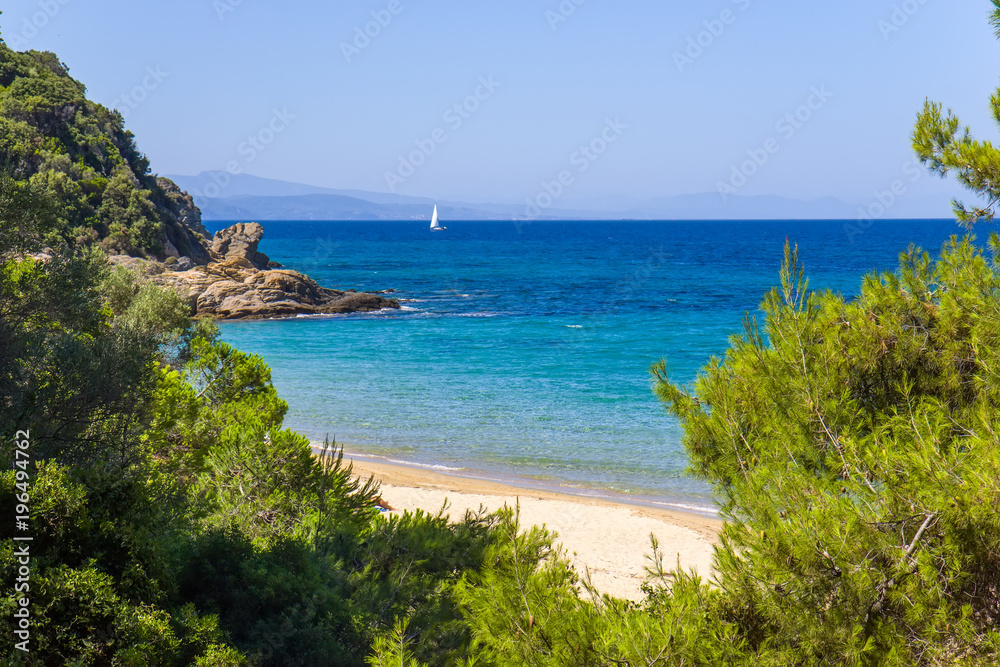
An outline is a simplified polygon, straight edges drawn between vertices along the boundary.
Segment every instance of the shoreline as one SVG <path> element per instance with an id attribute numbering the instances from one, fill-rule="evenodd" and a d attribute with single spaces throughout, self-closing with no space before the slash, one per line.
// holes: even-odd
<path id="1" fill-rule="evenodd" d="M 450 465 L 401 459 L 384 454 L 377 454 L 351 449 L 352 444 L 336 442 L 336 448 L 343 448 L 345 460 L 376 467 L 396 468 L 442 475 L 448 477 L 523 490 L 530 493 L 549 494 L 587 500 L 602 500 L 614 505 L 628 505 L 685 516 L 692 515 L 699 518 L 721 521 L 717 507 L 699 504 L 701 499 L 693 497 L 632 493 L 614 489 L 571 484 L 554 479 L 546 480 L 524 475 L 466 467 L 454 467 Z M 317 455 L 322 451 L 323 442 L 311 437 L 311 446 Z"/>
<path id="2" fill-rule="evenodd" d="M 422 510 L 435 515 L 448 502 L 446 513 L 452 520 L 459 519 L 468 510 L 484 507 L 490 511 L 519 503 L 522 526 L 543 525 L 557 533 L 556 543 L 561 545 L 582 579 L 589 570 L 594 586 L 602 593 L 633 600 L 643 599 L 641 588 L 651 552 L 650 534 L 656 534 L 668 570 L 679 563 L 685 570 L 694 569 L 704 578 L 711 577 L 714 548 L 724 521 L 717 517 L 629 502 L 602 496 L 588 496 L 520 486 L 504 482 L 452 474 L 420 467 L 380 461 L 345 451 L 344 460 L 353 466 L 353 474 L 364 479 L 373 477 L 382 484 L 382 498 L 397 512 Z"/>
<path id="3" fill-rule="evenodd" d="M 717 511 L 676 502 L 647 498 L 614 491 L 548 484 L 528 478 L 506 478 L 467 468 L 452 468 L 447 466 L 395 460 L 376 455 L 344 450 L 344 460 L 352 465 L 356 475 L 362 470 L 364 478 L 374 474 L 377 478 L 392 486 L 417 486 L 451 491 L 457 493 L 474 493 L 507 497 L 516 496 L 533 497 L 541 499 L 562 500 L 587 504 L 634 508 L 651 517 L 671 521 L 714 536 L 724 523 Z"/>

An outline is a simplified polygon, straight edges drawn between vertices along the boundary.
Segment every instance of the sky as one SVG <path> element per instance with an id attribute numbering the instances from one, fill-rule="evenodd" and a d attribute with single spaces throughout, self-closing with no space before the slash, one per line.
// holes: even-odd
<path id="1" fill-rule="evenodd" d="M 223 170 L 321 186 L 469 201 L 521 202 L 548 188 L 567 204 L 602 198 L 643 198 L 712 192 L 727 184 L 739 195 L 776 195 L 804 199 L 832 196 L 863 205 L 898 179 L 920 183 L 912 191 L 947 199 L 962 190 L 933 176 L 916 176 L 909 134 L 926 97 L 952 108 L 980 139 L 998 138 L 987 100 L 1000 82 L 1000 46 L 987 22 L 989 0 L 705 0 L 374 0 L 268 3 L 258 0 L 175 0 L 170 3 L 128 0 L 3 0 L 0 34 L 13 49 L 54 50 L 95 101 L 119 109 L 158 174 L 184 174 Z"/>

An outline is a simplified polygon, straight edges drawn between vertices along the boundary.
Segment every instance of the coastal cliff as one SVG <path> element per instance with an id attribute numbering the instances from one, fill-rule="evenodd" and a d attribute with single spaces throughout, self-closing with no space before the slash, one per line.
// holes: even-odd
<path id="1" fill-rule="evenodd" d="M 140 152 L 120 113 L 87 99 L 85 86 L 70 76 L 66 65 L 50 52 L 15 53 L 0 41 L 0 208 L 13 211 L 34 204 L 39 213 L 32 227 L 21 232 L 24 243 L 48 248 L 39 258 L 95 246 L 109 255 L 113 263 L 130 267 L 180 291 L 191 305 L 191 313 L 225 319 L 267 318 L 307 314 L 360 312 L 399 307 L 398 303 L 378 296 L 323 288 L 302 273 L 277 269 L 256 249 L 264 230 L 255 223 L 237 225 L 210 238 L 192 197 L 170 180 L 151 173 L 149 159 Z"/>
<path id="2" fill-rule="evenodd" d="M 257 223 L 239 223 L 214 234 L 211 244 L 204 242 L 204 262 L 196 264 L 190 257 L 169 258 L 165 261 L 114 254 L 109 258 L 113 264 L 126 267 L 148 276 L 155 283 L 176 289 L 189 305 L 192 316 L 207 316 L 223 320 L 264 319 L 308 315 L 339 314 L 401 308 L 399 302 L 373 293 L 337 290 L 320 286 L 315 280 L 299 272 L 282 268 L 257 249 L 265 229 Z"/>
<path id="3" fill-rule="evenodd" d="M 187 270 L 167 270 L 154 277 L 154 282 L 176 288 L 190 304 L 193 314 L 221 319 L 260 319 L 290 316 L 363 312 L 400 308 L 398 301 L 384 298 L 376 294 L 341 291 L 323 287 L 304 274 L 280 268 L 257 248 L 265 230 L 257 223 L 240 223 L 215 234 L 209 251 L 211 259 L 206 264 L 188 267 L 179 261 L 173 267 Z"/>

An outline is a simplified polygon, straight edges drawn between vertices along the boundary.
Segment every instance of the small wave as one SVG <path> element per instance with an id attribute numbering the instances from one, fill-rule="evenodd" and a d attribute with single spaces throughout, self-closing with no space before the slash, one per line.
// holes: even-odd
<path id="1" fill-rule="evenodd" d="M 439 319 L 443 317 L 442 314 L 433 312 L 419 308 L 401 308 L 396 311 L 398 313 L 402 311 L 406 319 Z"/>
<path id="2" fill-rule="evenodd" d="M 457 467 L 451 467 L 439 464 L 425 464 L 412 461 L 397 459 L 386 456 L 375 454 L 368 454 L 356 452 L 350 452 L 345 450 L 344 455 L 345 459 L 350 459 L 355 458 L 363 460 L 376 461 L 382 461 L 388 463 L 437 471 L 448 472 L 459 472 L 465 470 L 465 468 Z M 315 453 L 319 453 L 324 448 L 324 441 L 312 440 L 310 444 Z"/>
<path id="3" fill-rule="evenodd" d="M 457 472 L 465 469 L 436 464 L 423 464 L 411 461 L 402 460 L 385 457 L 384 460 L 388 462 L 409 467 L 414 467 L 431 470 Z"/>
<path id="4" fill-rule="evenodd" d="M 652 505 L 678 509 L 716 516 L 719 515 L 719 509 L 712 507 L 675 502 L 667 502 L 650 500 L 648 501 L 644 501 Z"/>
<path id="5" fill-rule="evenodd" d="M 401 307 L 399 308 L 386 307 L 372 311 L 343 313 L 317 313 L 297 314 L 293 316 L 288 316 L 269 318 L 265 321 L 278 321 L 292 319 L 341 319 L 353 317 L 360 318 L 397 313 L 401 310 L 418 310 L 414 308 Z"/>
<path id="6" fill-rule="evenodd" d="M 581 329 L 584 327 L 581 325 L 566 325 L 566 328 Z"/>

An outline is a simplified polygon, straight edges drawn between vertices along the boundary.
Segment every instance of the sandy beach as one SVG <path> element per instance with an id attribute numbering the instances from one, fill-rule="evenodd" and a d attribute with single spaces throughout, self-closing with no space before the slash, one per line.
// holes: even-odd
<path id="1" fill-rule="evenodd" d="M 679 560 L 682 568 L 695 570 L 704 577 L 710 576 L 714 544 L 723 523 L 717 518 L 617 502 L 608 499 L 579 496 L 517 487 L 492 481 L 443 474 L 429 470 L 362 459 L 353 459 L 354 473 L 365 478 L 372 476 L 382 483 L 382 497 L 396 512 L 422 510 L 436 514 L 447 501 L 446 514 L 458 521 L 468 510 L 483 506 L 490 510 L 520 503 L 521 520 L 524 525 L 543 525 L 559 534 L 557 541 L 563 545 L 582 577 L 588 570 L 595 587 L 601 592 L 621 598 L 637 600 L 642 598 L 641 587 L 651 551 L 650 534 L 656 534 L 668 568 Z"/>

